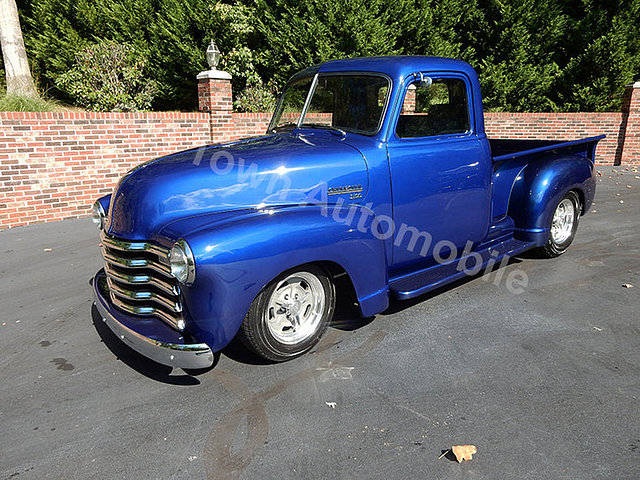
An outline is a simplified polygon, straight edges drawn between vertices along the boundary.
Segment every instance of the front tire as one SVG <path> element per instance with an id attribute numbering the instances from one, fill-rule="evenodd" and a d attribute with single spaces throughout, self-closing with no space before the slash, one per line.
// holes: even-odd
<path id="1" fill-rule="evenodd" d="M 303 354 L 315 346 L 325 332 L 333 316 L 335 305 L 335 288 L 331 278 L 325 270 L 315 265 L 306 265 L 285 272 L 272 281 L 254 300 L 246 316 L 239 332 L 240 340 L 250 349 L 263 358 L 273 361 L 284 361 Z"/>
<path id="2" fill-rule="evenodd" d="M 580 202 L 578 196 L 575 191 L 569 191 L 562 199 L 556 207 L 551 221 L 549 238 L 546 244 L 539 249 L 539 253 L 546 258 L 554 258 L 564 253 L 573 241 L 578 227 L 580 212 Z"/>

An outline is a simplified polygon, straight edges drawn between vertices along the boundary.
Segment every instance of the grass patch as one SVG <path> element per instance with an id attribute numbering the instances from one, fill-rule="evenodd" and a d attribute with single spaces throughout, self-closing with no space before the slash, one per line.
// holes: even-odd
<path id="1" fill-rule="evenodd" d="M 50 100 L 45 100 L 41 98 L 26 97 L 17 95 L 12 95 L 0 94 L 0 111 L 9 112 L 47 112 L 63 110 L 62 106 L 58 102 Z"/>

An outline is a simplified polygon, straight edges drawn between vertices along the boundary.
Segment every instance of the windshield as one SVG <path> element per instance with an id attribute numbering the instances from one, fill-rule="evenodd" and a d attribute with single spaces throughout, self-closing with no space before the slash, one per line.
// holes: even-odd
<path id="1" fill-rule="evenodd" d="M 309 91 L 313 84 L 313 77 L 307 77 L 293 81 L 286 87 L 270 125 L 270 130 L 277 131 L 281 129 L 297 127 L 326 128 L 369 135 L 377 133 L 380 126 L 390 89 L 389 80 L 385 77 L 377 75 L 353 74 L 326 74 L 319 75 L 303 118 L 301 118 Z"/>

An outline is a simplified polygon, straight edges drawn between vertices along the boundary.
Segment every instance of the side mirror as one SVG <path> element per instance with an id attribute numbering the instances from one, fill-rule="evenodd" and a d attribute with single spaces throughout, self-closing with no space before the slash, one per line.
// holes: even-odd
<path id="1" fill-rule="evenodd" d="M 420 87 L 427 89 L 428 88 L 432 85 L 433 81 L 432 81 L 431 77 L 426 76 L 425 78 L 421 72 L 420 75 L 420 79 L 419 81 Z"/>

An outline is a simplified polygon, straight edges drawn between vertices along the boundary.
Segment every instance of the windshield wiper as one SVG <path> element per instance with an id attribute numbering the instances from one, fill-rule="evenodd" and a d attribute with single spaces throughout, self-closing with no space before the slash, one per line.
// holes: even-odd
<path id="1" fill-rule="evenodd" d="M 346 134 L 346 131 L 340 128 L 333 126 L 324 124 L 316 123 L 304 123 L 300 126 L 305 127 L 309 127 L 332 130 L 339 133 L 343 136 L 347 135 Z"/>

